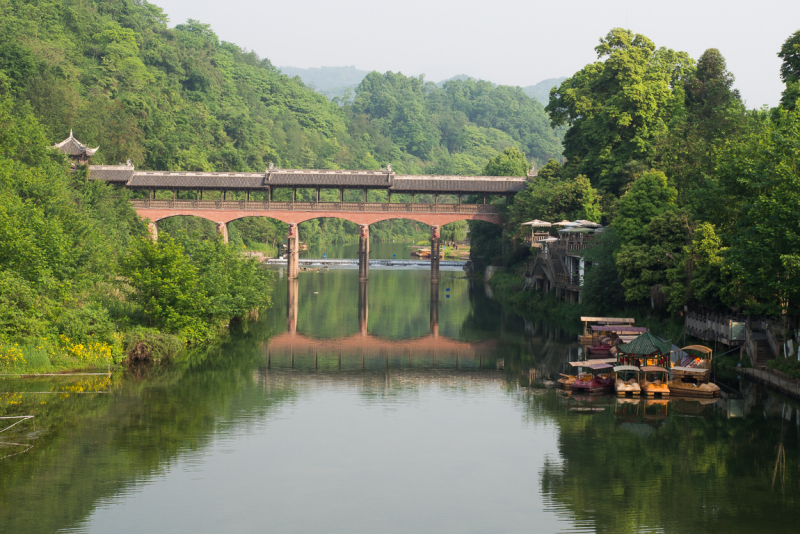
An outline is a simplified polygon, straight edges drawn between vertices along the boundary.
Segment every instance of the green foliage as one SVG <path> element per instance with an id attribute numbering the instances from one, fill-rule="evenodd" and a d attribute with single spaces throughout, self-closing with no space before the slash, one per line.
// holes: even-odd
<path id="1" fill-rule="evenodd" d="M 594 237 L 590 247 L 585 250 L 584 259 L 587 263 L 582 300 L 594 312 L 601 314 L 612 312 L 622 309 L 625 303 L 624 291 L 614 258 L 620 249 L 620 240 L 614 227 L 610 227 Z"/>
<path id="2" fill-rule="evenodd" d="M 528 163 L 523 153 L 515 147 L 505 148 L 503 153 L 491 158 L 486 165 L 484 169 L 484 174 L 488 176 L 526 176 L 528 169 Z"/>
<path id="3" fill-rule="evenodd" d="M 560 177 L 560 165 L 551 159 L 535 179 L 528 183 L 525 190 L 515 195 L 514 202 L 510 207 L 506 227 L 509 235 L 519 235 L 523 232 L 530 232 L 529 228 L 520 226 L 524 222 L 534 219 L 556 222 L 563 219 L 572 220 L 582 219 L 592 221 L 599 221 L 601 217 L 600 202 L 599 196 L 586 177 L 580 174 L 573 179 L 564 179 Z"/>
<path id="4" fill-rule="evenodd" d="M 782 372 L 794 378 L 800 379 L 800 360 L 797 360 L 796 357 L 782 358 L 776 358 L 767 362 L 767 366 Z"/>
<path id="5" fill-rule="evenodd" d="M 783 44 L 777 56 L 782 60 L 780 72 L 781 79 L 786 83 L 786 88 L 782 94 L 781 105 L 784 109 L 793 110 L 797 107 L 797 101 L 800 96 L 800 30 L 790 36 Z"/>
<path id="6" fill-rule="evenodd" d="M 659 49 L 645 36 L 618 28 L 612 30 L 595 49 L 599 59 L 606 59 L 586 66 L 551 92 L 550 101 L 546 108 L 550 115 L 553 126 L 569 125 L 564 140 L 564 154 L 575 173 L 585 174 L 595 186 L 617 193 L 622 191 L 632 177 L 626 166 L 637 161 L 649 164 L 653 158 L 655 137 L 665 132 L 676 104 L 680 103 L 684 93 L 679 89 L 692 62 L 687 54 L 663 48 Z"/>
<path id="7" fill-rule="evenodd" d="M 141 307 L 143 317 L 148 325 L 176 334 L 188 342 L 196 343 L 208 340 L 232 318 L 244 318 L 250 312 L 269 306 L 269 283 L 272 275 L 253 260 L 243 258 L 230 247 L 218 241 L 207 240 L 196 244 L 190 257 L 179 243 L 163 232 L 156 243 L 144 237 L 135 243 L 123 261 L 121 274 L 125 276 L 133 291 L 131 298 Z"/>
<path id="8" fill-rule="evenodd" d="M 142 314 L 148 325 L 181 334 L 185 339 L 192 340 L 203 339 L 209 336 L 208 328 L 204 321 L 209 315 L 208 311 L 209 303 L 205 288 L 201 286 L 198 268 L 184 252 L 183 247 L 177 243 L 167 233 L 162 233 L 157 243 L 145 238 L 136 241 L 122 263 L 122 272 L 133 289 L 132 300 L 142 308 Z"/>
<path id="9" fill-rule="evenodd" d="M 629 301 L 640 301 L 650 297 L 652 288 L 666 284 L 668 280 L 668 272 L 681 266 L 682 254 L 690 232 L 690 220 L 688 212 L 681 210 L 679 211 L 665 211 L 652 218 L 638 235 L 623 242 L 616 257 L 616 265 L 622 279 L 622 285 L 625 289 L 625 298 Z M 676 311 L 684 302 L 682 298 L 676 305 L 671 302 L 671 310 Z"/>
<path id="10" fill-rule="evenodd" d="M 668 185 L 667 177 L 663 172 L 651 171 L 643 174 L 639 179 L 634 182 L 627 193 L 621 197 L 617 214 L 613 224 L 623 242 L 627 242 L 641 237 L 650 221 L 660 214 L 676 208 L 677 192 L 674 188 Z"/>
<path id="11" fill-rule="evenodd" d="M 800 248 L 800 173 L 796 164 L 800 157 L 800 111 L 779 111 L 777 117 L 766 125 L 727 145 L 718 168 L 719 179 L 726 198 L 736 203 L 734 220 L 725 221 L 719 231 L 728 247 L 724 254 L 726 266 L 730 269 L 733 280 L 733 300 L 749 310 L 767 314 L 796 313 L 800 304 L 800 279 L 797 259 Z"/>

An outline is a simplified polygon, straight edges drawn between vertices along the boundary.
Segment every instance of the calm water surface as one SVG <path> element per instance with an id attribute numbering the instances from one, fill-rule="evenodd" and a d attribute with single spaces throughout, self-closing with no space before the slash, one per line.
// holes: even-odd
<path id="1" fill-rule="evenodd" d="M 276 279 L 273 307 L 258 322 L 239 329 L 225 345 L 138 376 L 60 378 L 56 380 L 2 381 L 1 416 L 35 414 L 35 426 L 27 421 L 0 435 L 0 532 L 193 533 L 241 532 L 312 533 L 432 532 L 500 533 L 509 532 L 795 532 L 800 493 L 797 406 L 731 378 L 728 383 L 738 394 L 711 404 L 689 401 L 621 403 L 612 397 L 584 398 L 568 396 L 545 385 L 568 360 L 579 358 L 575 332 L 555 324 L 529 322 L 504 310 L 459 271 L 446 271 L 433 289 L 426 269 L 372 270 L 368 284 L 359 284 L 355 270 L 305 271 L 295 285 Z"/>

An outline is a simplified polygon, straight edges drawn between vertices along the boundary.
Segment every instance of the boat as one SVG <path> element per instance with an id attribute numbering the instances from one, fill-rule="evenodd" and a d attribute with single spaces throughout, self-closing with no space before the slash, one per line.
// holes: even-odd
<path id="1" fill-rule="evenodd" d="M 427 257 L 431 256 L 431 250 L 427 248 L 419 248 L 421 249 L 412 250 L 410 254 L 413 256 L 421 257 Z"/>
<path id="2" fill-rule="evenodd" d="M 612 345 L 613 339 L 601 339 L 604 338 L 615 338 L 617 333 L 622 332 L 636 331 L 636 333 L 647 330 L 644 328 L 639 328 L 633 327 L 634 319 L 630 318 L 596 317 L 580 317 L 584 324 L 584 330 L 582 335 L 579 335 L 579 341 L 581 345 Z M 588 323 L 599 323 L 595 325 L 591 325 Z"/>
<path id="3" fill-rule="evenodd" d="M 638 375 L 640 371 L 638 367 L 626 365 L 613 367 L 616 376 L 615 385 L 615 391 L 617 396 L 624 397 L 639 396 L 641 392 Z"/>
<path id="4" fill-rule="evenodd" d="M 591 373 L 585 373 L 581 375 L 572 383 L 570 387 L 573 392 L 593 394 L 612 391 L 614 383 L 610 372 L 613 367 L 610 363 L 606 363 L 584 364 L 580 366 L 591 370 Z M 600 371 L 607 371 L 605 374 Z"/>
<path id="5" fill-rule="evenodd" d="M 585 348 L 591 354 L 595 354 L 600 355 L 609 354 L 612 347 L 612 345 L 599 344 L 591 346 Z"/>
<path id="6" fill-rule="evenodd" d="M 640 383 L 641 391 L 642 395 L 650 397 L 659 396 L 663 398 L 670 395 L 670 390 L 668 386 L 669 376 L 667 369 L 656 366 L 642 366 L 640 369 L 643 377 Z"/>
<path id="7" fill-rule="evenodd" d="M 574 375 L 559 373 L 561 377 L 556 383 L 557 387 L 564 389 L 569 389 L 573 382 L 575 382 L 578 378 L 578 376 Z"/>
<path id="8" fill-rule="evenodd" d="M 720 388 L 715 384 L 710 382 L 710 370 L 678 366 L 671 369 L 672 378 L 669 382 L 669 388 L 671 393 L 675 395 L 692 397 L 709 398 L 719 397 L 720 393 Z"/>

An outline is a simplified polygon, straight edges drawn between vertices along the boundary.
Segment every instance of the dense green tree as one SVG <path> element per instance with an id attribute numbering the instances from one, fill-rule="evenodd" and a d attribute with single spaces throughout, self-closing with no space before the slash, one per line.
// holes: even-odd
<path id="1" fill-rule="evenodd" d="M 800 30 L 790 36 L 783 44 L 777 56 L 782 60 L 780 72 L 781 79 L 786 84 L 786 88 L 782 94 L 781 105 L 784 109 L 793 110 L 796 108 L 798 98 L 800 98 Z"/>
<path id="2" fill-rule="evenodd" d="M 613 223 L 623 243 L 639 238 L 644 234 L 645 228 L 653 218 L 666 211 L 676 209 L 677 191 L 669 185 L 666 175 L 659 171 L 650 171 L 643 174 L 639 179 L 635 181 L 625 195 L 620 199 L 618 213 Z"/>
<path id="3" fill-rule="evenodd" d="M 564 154 L 567 158 L 567 164 L 588 177 L 595 186 L 618 194 L 633 177 L 625 168 L 631 161 L 639 161 L 649 164 L 654 156 L 654 138 L 666 131 L 676 103 L 683 99 L 681 88 L 685 75 L 692 63 L 687 54 L 663 48 L 659 49 L 645 36 L 617 28 L 610 32 L 595 49 L 600 61 L 590 64 L 552 90 L 548 110 L 553 127 L 564 125 L 569 126 L 564 139 Z"/>
<path id="4" fill-rule="evenodd" d="M 624 292 L 614 257 L 620 249 L 620 240 L 614 227 L 608 227 L 600 234 L 596 234 L 589 247 L 585 250 L 584 259 L 587 263 L 582 300 L 594 313 L 603 314 L 620 310 L 625 305 Z"/>
<path id="5" fill-rule="evenodd" d="M 747 117 L 745 108 L 738 91 L 733 88 L 734 77 L 727 69 L 725 59 L 717 49 L 709 49 L 699 58 L 696 69 L 688 73 L 685 84 L 685 97 L 683 105 L 676 103 L 672 121 L 669 125 L 669 131 L 659 137 L 656 149 L 657 166 L 666 173 L 678 191 L 680 204 L 690 206 L 699 217 L 709 217 L 716 204 L 713 200 L 718 191 L 714 177 L 720 148 L 728 140 L 737 136 L 745 128 Z"/>
<path id="6" fill-rule="evenodd" d="M 796 313 L 799 305 L 800 279 L 797 275 L 797 260 L 800 247 L 800 173 L 796 164 L 800 159 L 800 111 L 779 111 L 776 119 L 768 122 L 767 127 L 754 130 L 743 138 L 728 144 L 718 168 L 719 178 L 727 200 L 733 202 L 735 207 L 735 218 L 718 230 L 728 247 L 724 254 L 727 268 L 731 269 L 733 300 L 749 311 L 774 314 Z"/>
<path id="7" fill-rule="evenodd" d="M 528 163 L 524 154 L 518 148 L 511 147 L 504 150 L 504 152 L 490 159 L 484 168 L 483 173 L 488 176 L 526 176 L 528 169 Z"/>
<path id="8" fill-rule="evenodd" d="M 665 285 L 670 281 L 669 272 L 682 266 L 684 248 L 687 243 L 691 229 L 690 214 L 684 210 L 669 210 L 661 213 L 651 219 L 639 235 L 622 243 L 615 259 L 625 292 L 625 298 L 629 301 L 640 301 L 646 299 L 656 287 Z"/>
<path id="9" fill-rule="evenodd" d="M 470 258 L 479 270 L 487 266 L 500 264 L 503 260 L 503 248 L 504 234 L 503 227 L 481 221 L 469 221 L 470 237 Z M 528 163 L 524 155 L 518 149 L 508 148 L 504 152 L 489 160 L 484 169 L 483 174 L 489 176 L 526 176 L 528 169 Z"/>
<path id="10" fill-rule="evenodd" d="M 208 328 L 203 319 L 208 316 L 210 303 L 206 290 L 201 284 L 198 268 L 184 252 L 183 247 L 177 243 L 166 233 L 161 233 L 158 243 L 146 238 L 137 241 L 122 262 L 122 272 L 133 289 L 132 300 L 141 306 L 143 315 L 149 326 L 157 327 L 178 333 L 188 340 L 194 341 L 205 338 L 209 335 Z"/>

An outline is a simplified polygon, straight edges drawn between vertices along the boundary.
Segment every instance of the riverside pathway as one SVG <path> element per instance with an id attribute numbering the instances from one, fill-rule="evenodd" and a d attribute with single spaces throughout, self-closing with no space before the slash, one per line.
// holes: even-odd
<path id="1" fill-rule="evenodd" d="M 744 368 L 739 371 L 742 375 L 755 382 L 770 387 L 775 390 L 796 400 L 800 400 L 800 383 L 796 380 L 770 371 L 748 368 Z"/>

